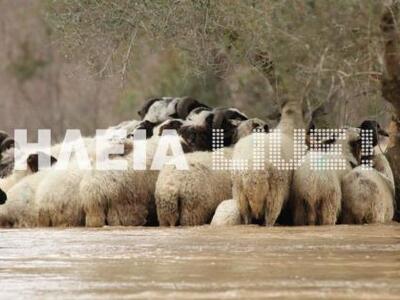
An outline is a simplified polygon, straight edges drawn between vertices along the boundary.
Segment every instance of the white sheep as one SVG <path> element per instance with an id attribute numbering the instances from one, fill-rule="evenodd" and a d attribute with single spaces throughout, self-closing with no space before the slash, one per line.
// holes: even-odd
<path id="1" fill-rule="evenodd" d="M 90 163 L 93 170 L 80 169 L 78 158 L 74 156 L 65 169 L 57 169 L 57 167 L 50 169 L 47 175 L 38 186 L 35 196 L 35 201 L 38 211 L 38 220 L 39 226 L 52 226 L 56 227 L 77 226 L 84 226 L 85 222 L 84 201 L 79 192 L 81 181 L 89 174 L 96 173 L 96 160 L 100 162 L 100 157 L 89 155 Z M 119 157 L 124 157 L 132 152 L 132 145 L 131 140 L 126 140 L 110 141 L 101 145 L 104 151 L 113 147 L 117 144 L 123 146 L 123 152 Z M 90 147 L 95 148 L 96 139 L 89 139 L 85 144 L 88 148 L 89 153 L 93 152 Z"/>
<path id="2" fill-rule="evenodd" d="M 8 200 L 4 205 L 0 206 L 0 227 L 34 227 L 38 225 L 37 208 L 35 202 L 35 195 L 37 188 L 40 183 L 47 175 L 47 171 L 44 170 L 25 177 L 13 186 L 7 193 Z"/>
<path id="3" fill-rule="evenodd" d="M 189 170 L 177 170 L 174 166 L 168 165 L 164 167 L 161 171 L 157 181 L 155 194 L 158 220 L 161 226 L 173 226 L 177 225 L 188 226 L 202 225 L 210 222 L 213 215 L 217 207 L 221 201 L 232 197 L 232 186 L 230 170 L 213 170 L 213 156 L 212 152 L 195 152 L 184 155 L 189 165 Z M 252 119 L 242 122 L 239 126 L 235 137 L 235 141 L 250 134 L 254 128 L 265 128 L 265 123 L 257 119 Z M 232 159 L 232 148 L 223 148 L 225 159 Z"/>
<path id="4" fill-rule="evenodd" d="M 27 160 L 28 168 L 25 170 L 13 170 L 12 174 L 6 178 L 0 180 L 0 184 L 5 190 L 9 190 L 8 196 L 9 200 L 0 210 L 0 221 L 7 226 L 21 227 L 24 226 L 75 226 L 82 225 L 83 216 L 82 218 L 83 210 L 79 195 L 76 191 L 79 190 L 79 183 L 83 176 L 87 171 L 78 169 L 77 158 L 74 154 L 66 170 L 58 170 L 54 168 L 38 171 L 38 154 L 30 154 Z M 96 147 L 98 138 L 82 138 L 92 166 L 96 158 Z M 117 143 L 122 143 L 124 146 L 132 142 L 124 143 L 120 141 L 109 141 L 109 144 L 103 139 L 101 145 L 104 151 L 106 147 L 113 146 Z M 58 156 L 63 144 L 58 144 L 51 147 L 51 152 Z M 125 123 L 128 127 L 132 126 L 133 122 Z M 52 165 L 56 162 L 55 158 L 51 157 Z M 124 149 L 127 152 L 129 147 Z"/>
<path id="5" fill-rule="evenodd" d="M 27 163 L 28 167 L 26 171 L 20 170 L 14 170 L 12 174 L 8 177 L 0 180 L 0 185 L 3 184 L 7 186 L 7 201 L 4 205 L 0 206 L 0 226 L 13 227 L 31 227 L 37 225 L 37 212 L 35 202 L 35 196 L 36 190 L 41 181 L 47 176 L 49 169 L 38 171 L 39 158 L 38 154 L 32 154 L 28 156 Z M 55 164 L 55 158 L 51 158 L 52 163 Z"/>
<path id="6" fill-rule="evenodd" d="M 324 152 L 326 149 L 312 149 L 308 152 L 302 165 L 294 171 L 292 185 L 290 204 L 292 211 L 294 225 L 335 225 L 340 212 L 342 195 L 341 188 L 341 182 L 346 173 L 350 172 L 354 166 L 358 165 L 358 161 L 354 154 L 354 145 L 360 142 L 360 131 L 356 128 L 349 128 L 342 130 L 341 137 L 327 140 L 321 142 L 324 147 L 340 147 L 342 151 Z M 311 160 L 318 160 L 322 163 L 329 161 L 335 162 L 337 169 L 332 168 L 332 164 L 328 169 L 327 165 L 321 165 L 319 170 Z"/>
<path id="7" fill-rule="evenodd" d="M 240 140 L 235 146 L 233 157 L 236 160 L 247 160 L 249 165 L 247 170 L 238 170 L 232 173 L 233 187 L 233 197 L 239 204 L 242 220 L 245 224 L 256 223 L 265 224 L 269 226 L 274 225 L 283 207 L 286 203 L 289 197 L 293 171 L 289 169 L 279 168 L 274 165 L 269 159 L 270 155 L 270 146 L 272 136 L 278 136 L 270 134 L 263 136 L 262 141 L 264 145 L 263 154 L 264 159 L 262 168 L 257 170 L 252 168 L 253 164 L 253 138 L 257 135 L 253 134 Z M 294 152 L 293 129 L 307 129 L 312 114 L 308 111 L 303 109 L 303 102 L 299 101 L 287 101 L 282 108 L 281 119 L 277 127 L 280 131 L 281 147 L 281 158 L 287 162 L 294 157 Z"/>
<path id="8" fill-rule="evenodd" d="M 129 225 L 134 226 L 157 223 L 156 216 L 154 198 L 155 186 L 159 171 L 150 169 L 160 138 L 160 134 L 166 129 L 176 129 L 180 120 L 168 120 L 158 126 L 155 131 L 157 133 L 152 138 L 147 140 L 146 147 L 146 170 L 137 170 L 133 169 L 132 154 L 125 157 L 129 169 L 121 171 L 110 170 L 108 171 L 95 170 L 87 172 L 81 181 L 79 191 L 82 202 L 82 206 L 85 213 L 85 224 L 89 227 L 97 227 L 106 225 L 115 226 L 121 225 L 125 226 Z M 183 145 L 184 149 L 188 148 Z"/>
<path id="9" fill-rule="evenodd" d="M 189 170 L 177 170 L 173 166 L 167 165 L 161 171 L 157 181 L 155 194 L 158 219 L 161 226 L 194 226 L 209 223 L 214 212 L 220 202 L 232 196 L 230 170 L 212 170 L 212 152 L 195 152 L 190 153 L 185 156 L 189 166 Z M 225 157 L 229 159 L 232 157 L 232 149 L 224 149 Z"/>
<path id="10" fill-rule="evenodd" d="M 240 225 L 241 223 L 241 219 L 239 206 L 237 201 L 233 199 L 228 199 L 230 200 L 225 200 L 221 202 L 218 206 L 212 219 L 211 224 L 213 226 L 227 226 Z"/>
<path id="11" fill-rule="evenodd" d="M 374 170 L 365 170 L 360 167 L 355 168 L 344 177 L 342 186 L 343 200 L 342 223 L 346 224 L 383 223 L 389 222 L 393 219 L 394 213 L 394 180 L 392 171 L 386 157 L 382 154 L 378 154 L 373 158 Z"/>
<path id="12" fill-rule="evenodd" d="M 27 167 L 24 169 L 18 170 L 14 168 L 14 163 L 11 173 L 9 173 L 7 177 L 0 178 L 0 187 L 4 192 L 8 192 L 12 187 L 24 178 L 37 172 L 39 168 L 38 167 L 39 153 L 33 153 L 27 154 L 22 152 L 18 160 L 26 160 Z M 49 157 L 51 164 L 54 164 L 57 160 L 53 157 Z M 46 153 L 40 154 L 46 156 Z"/>

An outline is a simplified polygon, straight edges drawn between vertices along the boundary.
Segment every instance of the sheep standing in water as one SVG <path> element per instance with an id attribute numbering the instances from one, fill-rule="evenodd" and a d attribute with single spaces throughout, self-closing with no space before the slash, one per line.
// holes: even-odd
<path id="1" fill-rule="evenodd" d="M 27 160 L 28 168 L 26 171 L 20 171 L 14 170 L 14 173 L 18 173 L 18 176 L 10 175 L 12 179 L 8 184 L 12 182 L 13 184 L 7 192 L 7 201 L 4 205 L 0 206 L 0 227 L 33 227 L 38 225 L 37 212 L 37 207 L 35 201 L 35 195 L 37 188 L 41 182 L 48 174 L 49 170 L 44 170 L 38 171 L 38 163 L 39 161 L 38 154 L 30 154 Z M 51 157 L 51 161 L 53 164 L 56 162 L 55 158 Z M 0 180 L 3 181 L 8 178 Z"/>
<path id="2" fill-rule="evenodd" d="M 189 226 L 201 225 L 209 223 L 217 207 L 221 201 L 232 197 L 232 184 L 230 170 L 213 170 L 213 153 L 204 151 L 200 152 L 188 153 L 185 157 L 189 165 L 189 170 L 177 170 L 174 166 L 168 165 L 164 167 L 161 171 L 157 181 L 155 194 L 158 219 L 161 226 L 174 226 L 176 225 Z M 263 129 L 268 131 L 268 127 L 263 121 L 256 119 L 250 119 L 241 123 L 238 127 L 233 139 L 234 142 L 245 136 L 251 134 L 252 130 L 256 128 Z M 228 147 L 223 149 L 225 159 L 232 159 L 233 149 Z"/>
<path id="3" fill-rule="evenodd" d="M 79 184 L 82 177 L 86 171 L 80 170 L 77 164 L 77 158 L 74 154 L 71 161 L 66 170 L 58 170 L 54 168 L 39 171 L 38 164 L 38 154 L 30 154 L 27 159 L 28 168 L 25 170 L 13 170 L 12 174 L 6 178 L 0 180 L 0 185 L 9 190 L 8 195 L 9 200 L 0 210 L 0 222 L 1 226 L 16 227 L 49 226 L 80 226 L 85 224 L 82 221 L 82 206 L 79 195 L 80 194 L 75 192 L 79 189 Z M 82 139 L 88 153 L 88 156 L 92 163 L 96 157 L 96 138 L 89 137 Z M 129 121 L 113 129 L 125 129 L 129 132 L 130 128 L 134 127 L 137 121 Z M 58 157 L 63 144 L 56 144 L 51 149 L 51 153 L 53 153 Z M 51 164 L 56 164 L 57 158 L 51 157 Z M 110 129 L 107 132 L 111 134 Z"/>
<path id="4" fill-rule="evenodd" d="M 160 140 L 160 136 L 165 129 L 177 129 L 185 123 L 181 120 L 168 120 L 155 128 L 155 135 L 146 141 L 146 170 L 135 170 L 133 167 L 133 156 L 129 155 L 122 157 L 127 163 L 128 169 L 119 171 L 117 170 L 94 170 L 86 172 L 80 184 L 79 193 L 82 200 L 82 205 L 85 216 L 85 224 L 89 227 L 98 227 L 106 225 L 115 226 L 137 226 L 156 223 L 154 197 L 155 185 L 159 171 L 150 169 L 155 154 Z M 190 151 L 184 140 L 180 139 L 183 150 Z"/>
<path id="5" fill-rule="evenodd" d="M 344 130 L 345 136 L 339 139 L 335 138 L 323 141 L 322 144 L 326 147 L 332 147 L 335 145 L 341 145 L 341 153 L 324 153 L 321 148 L 317 152 L 312 149 L 306 154 L 305 161 L 299 168 L 294 171 L 290 204 L 292 211 L 294 225 L 335 225 L 340 212 L 342 195 L 341 188 L 341 182 L 346 173 L 350 172 L 353 166 L 357 165 L 358 161 L 355 155 L 355 147 L 362 142 L 358 128 L 349 128 Z M 323 166 L 319 169 L 312 165 L 311 159 L 317 158 L 320 162 L 331 161 L 335 163 L 338 169 L 334 169 L 332 165 L 327 169 Z"/>
<path id="6" fill-rule="evenodd" d="M 342 223 L 349 224 L 378 223 L 386 223 L 392 221 L 394 214 L 394 201 L 395 189 L 393 173 L 391 168 L 384 154 L 380 152 L 380 148 L 378 144 L 378 135 L 388 136 L 375 121 L 365 121 L 361 128 L 373 130 L 373 146 L 377 146 L 374 150 L 375 154 L 365 158 L 372 159 L 373 169 L 365 169 L 361 166 L 355 168 L 344 177 L 342 185 L 343 199 Z"/>
<path id="7" fill-rule="evenodd" d="M 260 223 L 270 226 L 274 225 L 283 207 L 288 200 L 293 171 L 284 167 L 280 168 L 276 167 L 269 159 L 270 155 L 270 145 L 279 134 L 273 134 L 263 135 L 262 142 L 264 145 L 262 157 L 264 157 L 263 168 L 257 170 L 251 169 L 253 162 L 253 138 L 257 135 L 253 134 L 240 140 L 235 146 L 234 151 L 233 158 L 237 160 L 245 160 L 249 162 L 249 169 L 234 171 L 232 176 L 233 182 L 233 198 L 238 201 L 242 219 L 245 224 Z M 281 149 L 281 158 L 287 162 L 294 158 L 294 129 L 304 129 L 308 128 L 311 118 L 311 112 L 307 109 L 305 109 L 303 101 L 287 101 L 282 107 L 281 119 L 277 127 L 280 131 Z"/>

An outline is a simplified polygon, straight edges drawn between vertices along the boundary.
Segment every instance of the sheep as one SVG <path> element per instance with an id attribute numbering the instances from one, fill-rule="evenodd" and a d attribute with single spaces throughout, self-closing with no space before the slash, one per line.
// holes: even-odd
<path id="1" fill-rule="evenodd" d="M 28 168 L 26 171 L 19 171 L 15 170 L 11 181 L 13 184 L 8 184 L 9 188 L 7 192 L 7 201 L 4 205 L 0 206 L 0 226 L 5 227 L 28 227 L 37 226 L 37 218 L 35 202 L 35 193 L 37 188 L 40 183 L 48 174 L 48 169 L 38 171 L 39 157 L 39 153 L 34 154 L 30 154 L 27 160 Z M 51 160 L 54 165 L 55 159 L 53 156 Z"/>
<path id="2" fill-rule="evenodd" d="M 230 171 L 226 170 L 216 171 L 212 169 L 212 156 L 211 152 L 194 152 L 186 155 L 186 159 L 189 165 L 189 171 L 183 170 L 177 170 L 172 166 L 167 165 L 161 171 L 157 181 L 155 193 L 158 221 L 161 226 L 192 226 L 205 224 L 209 222 L 216 208 L 221 201 L 231 197 L 231 188 Z M 232 149 L 224 149 L 225 157 L 230 159 L 232 155 Z"/>
<path id="3" fill-rule="evenodd" d="M 343 202 L 342 223 L 347 224 L 357 224 L 386 223 L 392 221 L 394 214 L 394 180 L 392 171 L 386 157 L 382 154 L 378 154 L 373 158 L 374 170 L 364 170 L 360 167 L 356 168 L 344 177 L 342 186 L 343 196 Z"/>
<path id="4" fill-rule="evenodd" d="M 198 108 L 196 113 L 190 114 L 184 124 L 179 131 L 179 134 L 191 145 L 200 151 L 212 151 L 212 137 L 213 129 L 222 129 L 224 134 L 224 146 L 228 147 L 235 143 L 234 138 L 237 133 L 237 129 L 240 124 L 248 119 L 246 115 L 234 108 L 217 108 L 213 110 L 199 109 Z"/>
<path id="5" fill-rule="evenodd" d="M 168 120 L 158 126 L 155 130 L 156 134 L 146 142 L 146 170 L 133 170 L 132 156 L 124 157 L 128 164 L 128 169 L 123 171 L 105 171 L 95 170 L 87 172 L 84 176 L 80 184 L 79 191 L 85 216 L 85 224 L 89 227 L 98 227 L 106 225 L 115 226 L 136 226 L 148 224 L 156 224 L 155 207 L 154 196 L 155 186 L 159 171 L 149 169 L 159 142 L 159 135 L 166 129 L 176 129 L 184 123 L 182 120 Z M 183 151 L 190 151 L 190 149 L 183 140 Z"/>
<path id="6" fill-rule="evenodd" d="M 184 155 L 189 165 L 189 170 L 177 170 L 173 165 L 166 165 L 160 172 L 156 185 L 156 190 L 155 195 L 158 220 L 161 226 L 174 226 L 178 225 L 187 226 L 192 226 L 205 224 L 210 222 L 212 216 L 220 202 L 224 200 L 232 197 L 232 186 L 230 170 L 213 170 L 213 154 L 210 152 L 195 152 Z M 252 119 L 241 123 L 238 128 L 235 139 L 239 139 L 251 133 L 253 129 L 258 128 L 268 129 L 265 123 L 257 119 Z M 224 157 L 230 159 L 232 156 L 233 148 L 224 148 Z"/>
<path id="7" fill-rule="evenodd" d="M 362 124 L 361 128 L 373 129 L 373 144 L 375 153 L 372 157 L 373 169 L 365 169 L 361 166 L 355 168 L 343 178 L 342 186 L 343 200 L 342 223 L 348 224 L 379 223 L 386 223 L 391 221 L 394 215 L 395 193 L 394 176 L 389 163 L 384 154 L 380 152 L 380 148 L 378 144 L 378 135 L 388 136 L 375 121 L 367 121 Z"/>
<path id="8" fill-rule="evenodd" d="M 39 153 L 33 153 L 29 154 L 21 153 L 20 160 L 26 160 L 27 168 L 22 170 L 17 170 L 13 168 L 11 173 L 6 177 L 0 179 L 0 189 L 7 193 L 12 187 L 24 178 L 37 172 L 38 172 Z M 50 159 L 51 164 L 54 164 L 56 160 L 52 155 L 49 159 Z M 43 153 L 40 155 L 48 155 Z"/>
<path id="9" fill-rule="evenodd" d="M 3 180 L 4 185 L 10 188 L 9 199 L 2 211 L 0 221 L 8 226 L 20 227 L 23 226 L 75 226 L 82 225 L 82 212 L 79 195 L 75 192 L 79 187 L 80 179 L 86 171 L 78 169 L 76 157 L 72 155 L 72 161 L 66 170 L 58 170 L 54 169 L 38 171 L 38 154 L 30 154 L 27 161 L 29 169 L 22 171 L 14 170 L 12 175 Z M 96 147 L 97 138 L 84 138 L 83 141 L 87 149 L 92 164 L 96 157 Z M 62 143 L 51 147 L 51 152 L 58 156 L 62 146 Z M 134 126 L 136 121 L 123 124 L 125 129 L 130 126 Z M 57 160 L 51 156 L 51 163 L 54 164 Z M 116 136 L 110 130 L 106 131 L 114 137 Z M 107 135 L 105 139 L 110 139 Z M 129 147 L 124 150 L 129 151 Z"/>
<path id="10" fill-rule="evenodd" d="M 268 158 L 270 154 L 270 146 L 271 140 L 274 136 L 270 134 L 263 136 L 264 150 L 263 148 L 264 155 L 263 168 L 259 169 L 235 170 L 232 175 L 233 185 L 233 199 L 238 201 L 242 220 L 245 224 L 256 223 L 260 223 L 269 226 L 274 225 L 282 209 L 288 200 L 290 192 L 290 188 L 293 172 L 292 170 L 283 168 L 277 168 Z M 281 110 L 281 119 L 277 127 L 280 131 L 281 146 L 281 156 L 286 162 L 294 157 L 293 147 L 294 143 L 293 138 L 293 129 L 306 129 L 311 120 L 311 112 L 303 108 L 303 101 L 297 101 L 291 100 L 284 103 Z M 247 160 L 251 165 L 253 161 L 253 141 L 255 133 L 242 139 L 235 145 L 233 157 L 236 160 Z"/>
<path id="11" fill-rule="evenodd" d="M 86 172 L 87 171 L 79 169 L 74 163 L 70 163 L 67 170 L 58 170 L 54 169 L 48 172 L 47 176 L 40 182 L 37 188 L 35 196 L 35 202 L 37 209 L 38 225 L 42 227 L 47 227 L 51 226 L 56 227 L 81 226 L 85 225 L 84 221 L 85 221 L 81 198 L 79 192 L 79 185 Z"/>
<path id="12" fill-rule="evenodd" d="M 148 121 L 156 125 L 157 125 L 169 119 L 185 119 L 189 115 L 191 111 L 199 107 L 209 108 L 208 106 L 200 102 L 195 99 L 188 97 L 179 98 L 167 97 L 160 98 L 155 98 L 147 100 L 138 113 L 142 120 Z"/>
<path id="13" fill-rule="evenodd" d="M 41 171 L 25 177 L 13 186 L 8 192 L 8 200 L 4 205 L 0 206 L 0 227 L 34 227 L 38 225 L 37 210 L 35 203 L 35 196 L 36 190 L 41 181 L 47 176 L 47 171 Z"/>
<path id="14" fill-rule="evenodd" d="M 0 147 L 0 153 L 2 153 L 7 150 L 15 147 L 15 143 L 14 139 L 13 139 L 9 137 L 5 139 L 1 142 Z"/>
<path id="15" fill-rule="evenodd" d="M 197 108 L 203 108 L 207 109 L 209 108 L 206 104 L 201 103 L 195 99 L 188 97 L 179 98 L 167 97 L 160 98 L 153 98 L 146 101 L 138 113 L 142 120 L 140 124 L 140 129 L 146 129 L 147 137 L 152 137 L 152 131 L 156 126 L 169 119 L 185 119 L 191 112 Z"/>
<path id="16" fill-rule="evenodd" d="M 333 153 L 324 153 L 321 148 L 316 151 L 312 149 L 305 155 L 305 160 L 301 166 L 294 171 L 291 192 L 290 206 L 292 210 L 293 220 L 294 225 L 335 225 L 341 209 L 341 201 L 342 197 L 341 186 L 341 182 L 346 173 L 350 172 L 352 167 L 358 164 L 358 160 L 354 153 L 356 149 L 353 148 L 361 139 L 359 130 L 355 128 L 348 128 L 343 130 L 346 139 L 329 139 L 321 142 L 325 147 L 340 144 L 343 152 L 339 154 Z M 317 156 L 321 161 L 326 160 L 345 161 L 344 165 L 337 169 L 318 169 L 312 168 L 311 160 Z"/>
<path id="17" fill-rule="evenodd" d="M 61 169 L 53 168 L 39 185 L 35 195 L 38 214 L 38 222 L 39 226 L 67 227 L 68 226 L 85 226 L 85 221 L 84 202 L 81 197 L 79 190 L 82 179 L 87 175 L 94 171 L 84 169 L 80 169 L 78 160 L 74 157 L 68 165 L 67 169 Z M 124 150 L 120 157 L 125 156 L 131 152 L 133 146 L 130 140 L 124 139 L 125 140 L 112 141 L 101 146 L 112 147 L 116 144 L 122 145 Z M 94 156 L 89 156 L 91 166 L 94 166 L 95 159 L 101 159 Z M 89 140 L 89 147 L 95 144 L 95 139 Z"/>
<path id="18" fill-rule="evenodd" d="M 217 208 L 211 222 L 211 226 L 225 226 L 240 225 L 241 223 L 241 218 L 240 213 L 239 206 L 236 200 L 232 199 L 228 199 L 230 200 L 225 200 L 220 203 Z"/>

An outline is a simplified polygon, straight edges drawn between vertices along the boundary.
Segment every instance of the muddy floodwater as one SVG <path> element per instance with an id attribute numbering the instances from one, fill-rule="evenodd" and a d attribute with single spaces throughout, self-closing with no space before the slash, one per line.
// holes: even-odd
<path id="1" fill-rule="evenodd" d="M 195 228 L 132 228 L 0 230 L 0 299 L 209 299 L 249 299 L 272 298 L 313 299 L 317 298 L 354 299 L 400 299 L 400 224 L 381 226 L 291 227 L 279 227 L 269 228 L 254 226 L 242 226 L 227 228 L 212 228 L 207 226 Z"/>

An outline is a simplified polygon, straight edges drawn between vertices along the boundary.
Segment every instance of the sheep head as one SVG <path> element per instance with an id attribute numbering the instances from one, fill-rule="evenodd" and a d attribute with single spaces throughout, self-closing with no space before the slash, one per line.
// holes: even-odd
<path id="1" fill-rule="evenodd" d="M 241 122 L 238 126 L 237 129 L 233 137 L 233 143 L 237 143 L 240 139 L 247 136 L 251 134 L 255 129 L 263 131 L 266 133 L 269 133 L 269 127 L 267 123 L 259 119 L 255 118 Z"/>
<path id="2" fill-rule="evenodd" d="M 180 99 L 179 100 L 176 107 L 176 117 L 182 119 L 186 119 L 191 112 L 196 109 L 199 108 L 209 109 L 210 108 L 206 105 L 193 98 L 189 97 L 185 97 Z"/>

